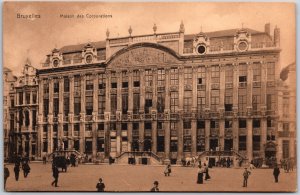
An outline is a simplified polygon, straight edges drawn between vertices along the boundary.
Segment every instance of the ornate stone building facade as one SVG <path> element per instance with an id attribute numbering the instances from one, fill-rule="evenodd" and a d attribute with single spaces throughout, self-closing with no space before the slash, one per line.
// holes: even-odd
<path id="1" fill-rule="evenodd" d="M 266 24 L 264 32 L 244 28 L 186 35 L 183 22 L 178 32 L 156 34 L 157 26 L 153 26 L 153 34 L 137 36 L 132 35 L 132 28 L 128 29 L 129 37 L 111 38 L 107 30 L 107 40 L 84 44 L 67 46 L 54 50 L 49 54 L 42 68 L 37 71 L 38 87 L 37 157 L 48 154 L 59 148 L 75 149 L 88 155 L 91 160 L 106 159 L 110 156 L 118 159 L 132 151 L 148 151 L 165 162 L 179 163 L 183 157 L 208 154 L 204 151 L 230 151 L 249 160 L 256 158 L 281 158 L 278 146 L 278 86 L 280 66 L 279 62 L 280 46 L 280 29 L 275 27 L 274 36 L 270 36 L 270 24 Z"/>

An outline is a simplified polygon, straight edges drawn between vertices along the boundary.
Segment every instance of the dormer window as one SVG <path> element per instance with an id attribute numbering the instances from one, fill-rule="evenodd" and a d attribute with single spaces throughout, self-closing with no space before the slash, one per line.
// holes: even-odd
<path id="1" fill-rule="evenodd" d="M 53 65 L 54 67 L 58 67 L 59 63 L 58 59 L 54 59 L 56 60 L 53 60 Z"/>
<path id="2" fill-rule="evenodd" d="M 92 55 L 87 55 L 85 59 L 86 63 L 88 64 L 92 63 L 93 59 Z"/>
<path id="3" fill-rule="evenodd" d="M 241 51 L 246 51 L 248 48 L 248 43 L 246 41 L 242 41 L 238 43 L 238 50 Z"/>
<path id="4" fill-rule="evenodd" d="M 198 54 L 205 54 L 206 52 L 206 46 L 203 44 L 201 44 L 197 46 L 197 50 Z"/>

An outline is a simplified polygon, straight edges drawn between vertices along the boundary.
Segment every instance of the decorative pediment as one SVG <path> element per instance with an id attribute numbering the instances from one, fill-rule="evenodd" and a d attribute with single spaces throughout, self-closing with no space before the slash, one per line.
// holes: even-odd
<path id="1" fill-rule="evenodd" d="M 146 44 L 144 45 L 139 46 L 141 47 L 130 46 L 121 50 L 111 57 L 112 58 L 108 60 L 108 66 L 113 67 L 127 67 L 143 65 L 147 66 L 150 65 L 175 63 L 179 62 L 176 55 L 174 51 L 172 51 L 169 49 L 162 46 L 157 46 L 153 47 Z"/>

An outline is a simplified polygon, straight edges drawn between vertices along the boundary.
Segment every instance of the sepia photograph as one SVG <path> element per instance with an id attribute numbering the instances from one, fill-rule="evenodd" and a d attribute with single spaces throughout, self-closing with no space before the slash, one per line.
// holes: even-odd
<path id="1" fill-rule="evenodd" d="M 2 149 L 3 177 L 2 191 L 10 192 L 240 192 L 297 192 L 296 76 L 296 3 L 270 2 L 74 2 L 39 2 L 5 1 L 2 5 L 2 33 L 3 131 Z"/>

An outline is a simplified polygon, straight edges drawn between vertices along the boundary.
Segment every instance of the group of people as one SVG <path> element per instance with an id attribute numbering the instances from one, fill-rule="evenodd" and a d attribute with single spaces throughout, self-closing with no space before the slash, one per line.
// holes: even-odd
<path id="1" fill-rule="evenodd" d="M 282 159 L 280 160 L 281 164 L 281 168 L 283 168 L 286 173 L 291 172 L 289 171 L 293 171 L 294 165 L 294 160 L 292 159 Z"/>
<path id="2" fill-rule="evenodd" d="M 26 157 L 17 156 L 14 161 L 15 161 L 14 165 L 14 169 L 15 179 L 17 182 L 19 179 L 19 175 L 22 168 L 24 177 L 25 178 L 27 178 L 28 174 L 29 174 L 31 169 L 29 165 L 29 159 Z M 6 186 L 6 182 L 9 176 L 10 176 L 10 172 L 8 168 L 4 164 L 4 189 Z"/>
<path id="3" fill-rule="evenodd" d="M 228 157 L 227 158 L 223 157 L 221 159 L 216 162 L 216 166 L 221 167 L 225 167 L 230 168 L 233 164 L 233 159 L 232 159 Z"/>
<path id="4" fill-rule="evenodd" d="M 203 184 L 203 178 L 205 175 L 205 180 L 207 180 L 211 179 L 210 175 L 209 174 L 209 169 L 208 164 L 207 166 L 205 162 L 202 167 L 201 162 L 198 167 L 197 183 L 198 184 Z"/>

